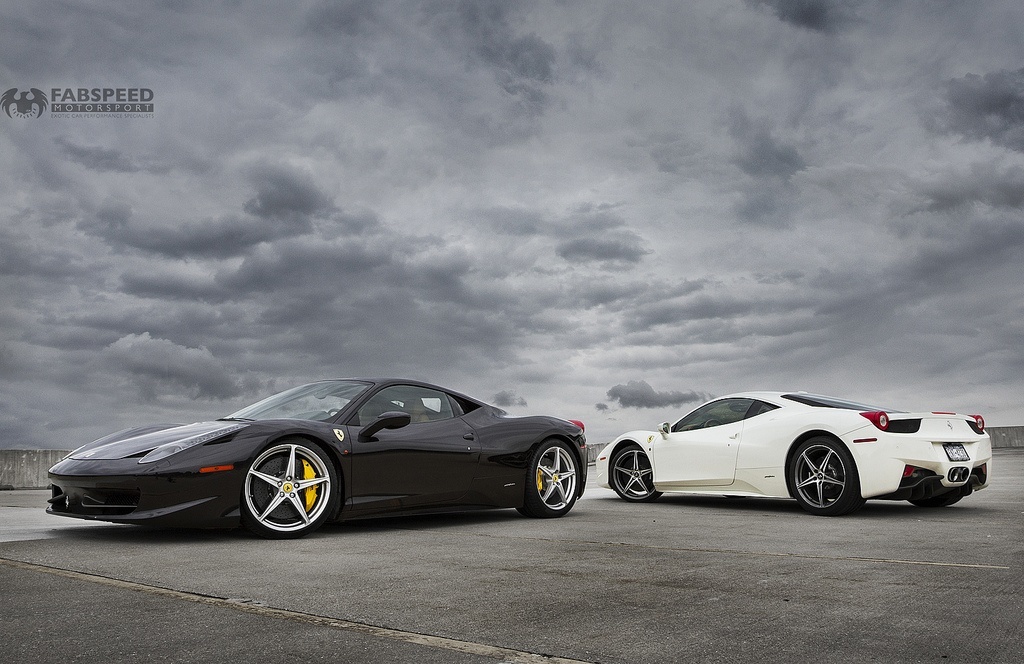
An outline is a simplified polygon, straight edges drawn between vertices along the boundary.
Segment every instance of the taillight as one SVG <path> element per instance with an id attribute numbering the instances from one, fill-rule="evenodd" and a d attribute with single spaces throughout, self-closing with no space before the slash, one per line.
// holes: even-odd
<path id="1" fill-rule="evenodd" d="M 971 415 L 974 419 L 977 425 L 979 433 L 984 432 L 985 427 L 985 423 L 984 418 L 980 415 Z"/>
<path id="2" fill-rule="evenodd" d="M 581 429 L 581 431 L 585 432 L 585 426 L 583 422 L 582 421 L 570 419 L 568 421 L 577 426 Z"/>
<path id="3" fill-rule="evenodd" d="M 889 417 L 884 411 L 872 411 L 868 412 L 859 413 L 870 421 L 875 427 L 883 431 L 887 431 L 889 424 Z"/>
<path id="4" fill-rule="evenodd" d="M 903 473 L 903 478 L 908 478 L 913 474 L 916 469 L 913 465 L 905 465 Z"/>

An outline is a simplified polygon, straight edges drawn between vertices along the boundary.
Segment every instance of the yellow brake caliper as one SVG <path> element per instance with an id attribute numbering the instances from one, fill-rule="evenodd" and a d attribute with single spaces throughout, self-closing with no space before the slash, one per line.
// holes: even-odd
<path id="1" fill-rule="evenodd" d="M 318 491 L 318 487 L 315 485 L 305 489 L 305 504 L 307 513 L 311 511 L 316 501 Z M 308 480 L 316 477 L 316 472 L 310 463 L 306 460 L 302 458 L 303 474 L 303 478 Z"/>
<path id="2" fill-rule="evenodd" d="M 543 473 L 539 467 L 536 474 L 536 480 L 537 488 L 539 493 L 543 494 L 544 490 Z"/>

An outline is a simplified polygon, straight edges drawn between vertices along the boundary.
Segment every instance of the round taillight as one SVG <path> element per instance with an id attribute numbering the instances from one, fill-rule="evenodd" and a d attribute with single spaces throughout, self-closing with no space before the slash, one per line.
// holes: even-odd
<path id="1" fill-rule="evenodd" d="M 889 425 L 889 417 L 884 411 L 872 411 L 870 412 L 862 412 L 861 415 L 871 421 L 874 426 L 882 431 L 886 431 Z"/>
<path id="2" fill-rule="evenodd" d="M 581 429 L 581 431 L 585 432 L 585 426 L 583 422 L 579 420 L 575 420 L 571 419 L 568 421 L 577 426 Z"/>
<path id="3" fill-rule="evenodd" d="M 980 415 L 972 415 L 980 432 L 983 432 L 985 428 L 985 423 L 984 418 Z"/>

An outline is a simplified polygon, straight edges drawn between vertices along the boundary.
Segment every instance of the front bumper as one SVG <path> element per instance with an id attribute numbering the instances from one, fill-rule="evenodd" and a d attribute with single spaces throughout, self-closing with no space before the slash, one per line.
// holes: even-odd
<path id="1" fill-rule="evenodd" d="M 50 472 L 51 496 L 47 513 L 59 516 L 101 521 L 175 527 L 237 527 L 240 522 L 239 508 L 240 488 L 244 479 L 244 470 L 234 470 L 211 474 L 189 473 L 172 473 L 163 475 L 67 475 Z"/>

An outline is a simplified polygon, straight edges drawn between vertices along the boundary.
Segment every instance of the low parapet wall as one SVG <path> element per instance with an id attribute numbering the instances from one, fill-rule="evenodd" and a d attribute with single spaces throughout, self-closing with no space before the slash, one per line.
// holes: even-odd
<path id="1" fill-rule="evenodd" d="M 47 472 L 50 467 L 69 454 L 70 450 L 0 450 L 0 489 L 41 488 L 46 488 L 49 484 L 47 477 Z"/>
<path id="2" fill-rule="evenodd" d="M 1018 426 L 1016 427 L 992 427 L 988 429 L 993 448 L 1024 448 L 1024 426 Z"/>
<path id="3" fill-rule="evenodd" d="M 46 488 L 48 485 L 47 472 L 50 467 L 70 452 L 65 450 L 0 450 L 0 489 Z M 1024 448 L 1024 426 L 1016 427 L 992 427 L 988 429 L 993 448 Z M 605 446 L 605 442 L 592 442 L 588 445 L 589 461 L 594 462 L 599 451 Z"/>

